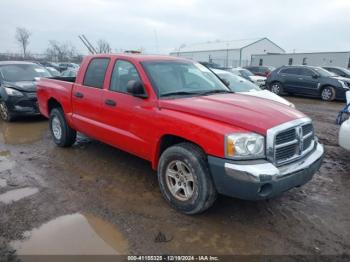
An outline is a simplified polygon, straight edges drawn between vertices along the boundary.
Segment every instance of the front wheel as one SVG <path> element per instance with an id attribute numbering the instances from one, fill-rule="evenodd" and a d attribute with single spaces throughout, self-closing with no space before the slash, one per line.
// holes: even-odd
<path id="1" fill-rule="evenodd" d="M 322 100 L 327 101 L 333 101 L 335 99 L 336 93 L 334 88 L 330 86 L 326 86 L 328 87 L 323 88 L 321 94 L 321 96 Z"/>
<path id="2" fill-rule="evenodd" d="M 283 91 L 283 87 L 281 83 L 279 82 L 274 82 L 273 84 L 272 82 L 271 88 L 271 92 L 272 92 L 278 95 L 282 95 Z"/>
<path id="3" fill-rule="evenodd" d="M 7 122 L 9 122 L 13 120 L 13 117 L 6 104 L 4 101 L 1 101 L 0 104 L 0 113 L 1 119 Z"/>
<path id="4" fill-rule="evenodd" d="M 55 143 L 57 145 L 61 147 L 68 147 L 74 144 L 76 139 L 76 131 L 69 127 L 65 119 L 62 109 L 58 108 L 54 108 L 50 113 L 50 118 L 49 123 L 52 136 Z"/>
<path id="5" fill-rule="evenodd" d="M 205 154 L 203 152 L 198 146 L 190 143 L 181 143 L 165 149 L 160 158 L 158 168 L 158 179 L 161 192 L 168 203 L 177 210 L 186 214 L 197 214 L 202 212 L 212 206 L 216 199 L 217 193 L 213 181 L 212 181 Z"/>

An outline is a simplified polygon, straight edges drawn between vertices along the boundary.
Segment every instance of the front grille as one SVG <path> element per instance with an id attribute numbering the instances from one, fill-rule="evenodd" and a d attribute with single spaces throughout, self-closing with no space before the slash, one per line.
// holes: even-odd
<path id="1" fill-rule="evenodd" d="M 291 162 L 300 158 L 309 152 L 313 148 L 314 144 L 314 129 L 312 123 L 308 122 L 302 122 L 295 125 L 291 127 L 273 132 L 274 137 L 272 141 L 274 141 L 272 155 L 272 159 L 276 165 L 282 165 Z"/>
<path id="2" fill-rule="evenodd" d="M 293 157 L 297 152 L 297 148 L 296 144 L 292 144 L 287 146 L 279 148 L 276 149 L 276 159 L 278 159 L 280 161 L 284 161 L 289 159 Z"/>
<path id="3" fill-rule="evenodd" d="M 287 131 L 279 133 L 276 137 L 276 145 L 278 145 L 295 140 L 296 138 L 296 131 L 294 128 Z"/>

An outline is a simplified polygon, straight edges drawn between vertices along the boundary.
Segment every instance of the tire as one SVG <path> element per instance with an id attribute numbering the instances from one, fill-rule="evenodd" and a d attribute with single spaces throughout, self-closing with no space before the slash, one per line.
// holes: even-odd
<path id="1" fill-rule="evenodd" d="M 51 134 L 56 145 L 57 145 L 61 147 L 68 147 L 74 144 L 76 140 L 76 131 L 69 127 L 64 116 L 63 110 L 59 108 L 55 108 L 51 110 L 49 122 Z"/>
<path id="2" fill-rule="evenodd" d="M 283 91 L 283 87 L 281 83 L 279 82 L 273 82 L 271 85 L 271 89 L 270 87 L 271 92 L 272 92 L 278 95 L 282 95 Z"/>
<path id="3" fill-rule="evenodd" d="M 321 99 L 325 101 L 333 101 L 335 98 L 336 94 L 335 89 L 331 86 L 327 86 L 323 88 L 321 92 Z"/>
<path id="4" fill-rule="evenodd" d="M 9 110 L 5 102 L 3 101 L 1 101 L 0 104 L 0 115 L 1 119 L 7 122 L 11 122 L 13 120 L 13 116 Z"/>
<path id="5" fill-rule="evenodd" d="M 200 213 L 206 210 L 213 205 L 217 197 L 217 193 L 211 177 L 206 158 L 206 156 L 200 148 L 193 144 L 185 142 L 167 148 L 161 155 L 158 166 L 158 179 L 161 192 L 166 201 L 175 209 L 183 213 L 191 215 Z M 177 192 L 175 184 L 180 187 L 179 183 L 181 184 L 181 188 Z"/>

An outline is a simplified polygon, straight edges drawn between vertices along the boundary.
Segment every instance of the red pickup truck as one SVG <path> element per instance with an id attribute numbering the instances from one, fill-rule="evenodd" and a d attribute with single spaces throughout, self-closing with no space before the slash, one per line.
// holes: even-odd
<path id="1" fill-rule="evenodd" d="M 220 79 L 210 70 L 204 66 L 189 60 L 166 56 L 128 55 L 94 55 L 84 58 L 76 78 L 41 79 L 37 84 L 37 93 L 40 112 L 50 119 L 49 123 L 53 139 L 58 146 L 67 147 L 75 143 L 77 131 L 138 156 L 151 162 L 152 168 L 158 171 L 159 186 L 164 197 L 171 206 L 184 213 L 191 214 L 199 213 L 209 208 L 214 202 L 218 193 L 247 200 L 256 200 L 270 198 L 290 189 L 304 184 L 311 179 L 320 166 L 324 155 L 324 149 L 315 136 L 312 121 L 301 112 L 276 102 L 246 95 L 232 93 Z"/>

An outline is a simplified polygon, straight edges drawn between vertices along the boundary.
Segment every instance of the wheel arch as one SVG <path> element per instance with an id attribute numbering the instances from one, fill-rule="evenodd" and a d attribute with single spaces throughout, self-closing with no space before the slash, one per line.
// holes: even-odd
<path id="1" fill-rule="evenodd" d="M 193 144 L 197 146 L 205 153 L 205 151 L 203 147 L 197 143 L 191 140 L 181 136 L 170 134 L 163 134 L 158 141 L 152 163 L 152 167 L 155 171 L 156 170 L 158 165 L 158 162 L 162 153 L 168 148 L 174 145 L 186 142 Z"/>

